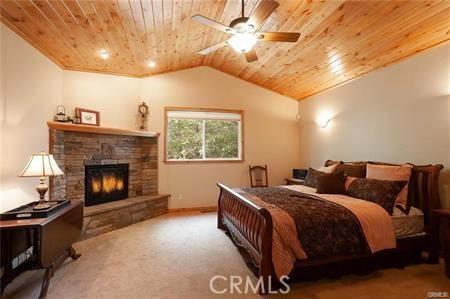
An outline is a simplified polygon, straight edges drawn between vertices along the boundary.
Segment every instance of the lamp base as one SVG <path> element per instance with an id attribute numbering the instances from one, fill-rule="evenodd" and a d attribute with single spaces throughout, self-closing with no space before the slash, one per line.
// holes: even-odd
<path id="1" fill-rule="evenodd" d="M 32 208 L 35 210 L 41 210 L 50 208 L 50 206 L 45 200 L 45 195 L 48 190 L 48 186 L 49 185 L 45 184 L 45 177 L 41 177 L 40 179 L 40 183 L 37 187 L 36 189 L 40 196 L 40 199 L 38 204 Z"/>
<path id="2" fill-rule="evenodd" d="M 50 205 L 48 203 L 44 202 L 39 202 L 35 207 L 34 205 L 33 210 L 41 210 L 50 208 Z"/>

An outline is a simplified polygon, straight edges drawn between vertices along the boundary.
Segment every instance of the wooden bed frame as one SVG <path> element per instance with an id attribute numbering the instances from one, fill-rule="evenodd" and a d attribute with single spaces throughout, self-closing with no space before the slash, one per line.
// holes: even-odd
<path id="1" fill-rule="evenodd" d="M 409 189 L 409 200 L 412 206 L 419 208 L 424 212 L 425 234 L 417 236 L 397 239 L 397 248 L 379 252 L 375 254 L 367 253 L 355 255 L 338 256 L 316 259 L 298 260 L 289 276 L 292 282 L 300 280 L 328 276 L 336 276 L 351 270 L 367 272 L 374 268 L 392 265 L 403 267 L 413 262 L 418 262 L 423 251 L 427 251 L 429 255 L 428 263 L 437 263 L 439 259 L 437 245 L 431 241 L 435 223 L 433 216 L 433 210 L 441 208 L 438 189 L 438 176 L 444 165 L 435 165 L 413 166 Z M 269 286 L 278 285 L 272 262 L 272 219 L 269 211 L 257 205 L 223 184 L 217 183 L 220 190 L 218 205 L 218 228 L 227 231 L 235 244 L 246 250 L 241 251 L 249 263 L 250 268 L 262 281 L 259 292 L 266 295 Z M 369 162 L 384 165 L 395 165 L 381 162 Z M 337 269 L 344 269 L 347 271 L 337 271 Z"/>

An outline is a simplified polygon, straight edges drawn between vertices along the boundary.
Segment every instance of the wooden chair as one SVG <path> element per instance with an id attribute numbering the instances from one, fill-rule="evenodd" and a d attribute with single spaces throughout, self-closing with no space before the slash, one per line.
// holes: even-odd
<path id="1" fill-rule="evenodd" d="M 263 166 L 253 166 L 249 165 L 249 170 L 251 187 L 268 187 L 268 182 L 267 165 Z"/>

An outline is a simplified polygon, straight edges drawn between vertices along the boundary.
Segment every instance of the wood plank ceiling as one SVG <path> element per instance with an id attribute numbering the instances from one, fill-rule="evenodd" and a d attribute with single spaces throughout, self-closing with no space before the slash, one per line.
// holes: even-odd
<path id="1" fill-rule="evenodd" d="M 195 22 L 189 18 L 195 14 L 202 14 L 228 25 L 240 12 L 240 0 L 79 0 L 1 0 L 1 21 L 64 69 L 109 73 L 141 77 L 204 65 L 208 66 L 296 99 L 302 99 L 337 85 L 431 47 L 449 41 L 450 15 L 450 1 L 346 1 L 342 0 L 324 1 L 279 1 L 280 5 L 262 27 L 262 31 L 290 31 L 301 32 L 300 40 L 296 43 L 259 42 L 255 47 L 260 61 L 248 64 L 243 56 L 226 47 L 206 56 L 196 54 L 199 50 L 226 39 L 226 34 Z M 262 0 L 246 0 L 245 5 L 247 16 Z M 108 60 L 102 60 L 99 56 L 100 49 L 106 49 L 112 54 Z M 149 59 L 157 63 L 155 68 L 148 68 Z"/>

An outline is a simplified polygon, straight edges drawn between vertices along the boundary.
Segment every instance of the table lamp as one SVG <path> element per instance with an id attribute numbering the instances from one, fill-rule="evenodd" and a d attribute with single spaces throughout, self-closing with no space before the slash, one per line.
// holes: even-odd
<path id="1" fill-rule="evenodd" d="M 41 153 L 32 155 L 24 170 L 19 174 L 19 177 L 40 177 L 40 183 L 36 189 L 39 194 L 40 199 L 38 204 L 33 208 L 37 210 L 50 208 L 49 204 L 45 202 L 45 195 L 48 190 L 48 185 L 45 183 L 46 177 L 52 176 L 63 175 L 63 171 L 59 167 L 54 159 L 53 155 L 42 152 Z"/>

